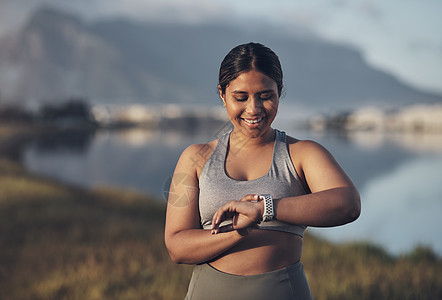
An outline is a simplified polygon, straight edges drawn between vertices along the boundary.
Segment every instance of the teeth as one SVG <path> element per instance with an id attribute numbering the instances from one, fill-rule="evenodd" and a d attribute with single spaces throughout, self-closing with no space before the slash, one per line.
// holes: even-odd
<path id="1" fill-rule="evenodd" d="M 250 124 L 253 124 L 258 123 L 262 121 L 262 118 L 253 120 L 242 119 L 245 121 Z"/>

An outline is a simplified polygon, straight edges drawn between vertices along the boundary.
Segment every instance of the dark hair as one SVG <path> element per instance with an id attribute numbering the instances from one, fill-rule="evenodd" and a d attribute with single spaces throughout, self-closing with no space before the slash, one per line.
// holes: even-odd
<path id="1" fill-rule="evenodd" d="M 283 84 L 283 73 L 278 56 L 269 48 L 259 43 L 251 43 L 239 45 L 234 48 L 226 55 L 221 64 L 219 74 L 219 86 L 223 94 L 225 94 L 226 88 L 229 83 L 235 79 L 242 73 L 252 70 L 256 70 L 273 79 L 277 83 L 279 97 L 281 95 Z"/>

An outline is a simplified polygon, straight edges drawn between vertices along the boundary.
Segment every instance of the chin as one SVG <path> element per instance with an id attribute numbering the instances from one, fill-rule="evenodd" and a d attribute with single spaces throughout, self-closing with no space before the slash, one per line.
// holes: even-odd
<path id="1" fill-rule="evenodd" d="M 252 129 L 245 126 L 235 126 L 235 129 L 242 133 L 244 135 L 251 138 L 256 138 L 260 137 L 264 135 L 270 130 L 273 129 L 269 126 L 266 125 L 259 128 L 256 128 Z"/>

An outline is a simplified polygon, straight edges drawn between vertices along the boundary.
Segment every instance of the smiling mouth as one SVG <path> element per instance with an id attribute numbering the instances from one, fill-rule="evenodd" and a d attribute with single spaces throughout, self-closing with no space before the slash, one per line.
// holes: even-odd
<path id="1" fill-rule="evenodd" d="M 261 122 L 264 118 L 262 116 L 261 118 L 255 119 L 248 119 L 242 118 L 242 121 L 243 119 L 246 123 L 251 124 L 256 124 Z"/>

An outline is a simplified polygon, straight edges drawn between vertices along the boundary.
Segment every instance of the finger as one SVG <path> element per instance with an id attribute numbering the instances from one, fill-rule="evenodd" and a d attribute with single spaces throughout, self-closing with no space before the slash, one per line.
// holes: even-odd
<path id="1" fill-rule="evenodd" d="M 215 231 L 216 234 L 219 230 L 219 225 L 222 221 L 226 219 L 231 212 L 229 211 L 232 209 L 232 205 L 230 202 L 225 205 L 221 207 L 217 210 L 213 216 L 212 221 L 212 231 Z"/>
<path id="2" fill-rule="evenodd" d="M 222 216 L 219 215 L 223 213 L 222 211 L 221 213 L 219 209 L 214 215 L 212 219 L 212 230 L 214 230 L 216 234 L 216 230 L 217 231 L 219 227 L 220 221 L 217 220 L 222 220 Z"/>
<path id="3" fill-rule="evenodd" d="M 212 221 L 211 232 L 212 234 L 216 234 L 216 232 L 218 229 L 219 225 L 214 222 L 215 221 Z"/>
<path id="4" fill-rule="evenodd" d="M 219 208 L 215 213 L 212 219 L 212 232 L 215 234 L 224 231 L 220 231 L 220 224 L 225 220 L 234 216 L 236 211 L 236 205 L 239 201 L 230 201 L 230 202 Z"/>
<path id="5" fill-rule="evenodd" d="M 215 218 L 214 219 L 217 224 L 221 223 L 221 222 L 227 218 L 232 217 L 236 211 L 236 206 L 238 202 L 239 201 L 231 201 L 229 202 L 220 208 L 218 210 L 216 213 L 217 217 Z"/>
<path id="6" fill-rule="evenodd" d="M 226 217 L 227 212 L 228 212 L 227 208 L 223 207 L 222 207 L 218 209 L 213 216 L 212 220 L 212 224 L 219 225 Z"/>
<path id="7" fill-rule="evenodd" d="M 215 222 L 218 218 L 219 210 L 217 210 L 213 216 L 212 219 L 212 234 L 215 234 L 219 226 L 219 224 Z"/>
<path id="8" fill-rule="evenodd" d="M 239 201 L 242 201 L 255 202 L 259 200 L 259 195 L 257 194 L 249 194 L 245 196 Z"/>
<path id="9" fill-rule="evenodd" d="M 229 231 L 233 231 L 234 229 L 232 224 L 230 224 L 223 226 L 219 227 L 218 232 L 218 233 L 229 232 Z"/>

